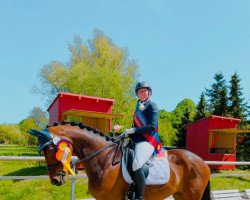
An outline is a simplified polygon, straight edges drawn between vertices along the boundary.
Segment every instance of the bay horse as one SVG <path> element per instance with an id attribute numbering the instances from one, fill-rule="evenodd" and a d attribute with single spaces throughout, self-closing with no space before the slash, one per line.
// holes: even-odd
<path id="1" fill-rule="evenodd" d="M 130 186 L 123 178 L 121 167 L 121 161 L 122 153 L 116 140 L 89 126 L 80 123 L 78 124 L 63 124 L 47 127 L 52 136 L 69 141 L 71 149 L 81 162 L 83 165 L 88 178 L 88 188 L 93 197 L 98 200 L 124 200 L 127 192 Z M 147 185 L 145 189 L 144 200 L 162 200 L 171 195 L 173 196 L 175 200 L 206 200 L 210 199 L 210 187 L 209 183 L 210 175 L 210 169 L 200 157 L 186 150 L 178 149 L 168 150 L 168 157 L 170 169 L 170 179 L 165 185 Z M 46 146 L 43 150 L 47 165 L 48 173 L 52 184 L 60 186 L 65 182 L 65 174 L 61 162 L 56 159 L 56 144 L 47 141 Z"/>

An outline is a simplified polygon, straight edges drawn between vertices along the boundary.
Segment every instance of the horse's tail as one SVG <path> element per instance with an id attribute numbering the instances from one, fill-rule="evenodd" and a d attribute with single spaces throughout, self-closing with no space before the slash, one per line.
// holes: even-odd
<path id="1" fill-rule="evenodd" d="M 209 180 L 205 189 L 201 200 L 210 200 L 211 199 L 210 196 L 210 180 Z"/>

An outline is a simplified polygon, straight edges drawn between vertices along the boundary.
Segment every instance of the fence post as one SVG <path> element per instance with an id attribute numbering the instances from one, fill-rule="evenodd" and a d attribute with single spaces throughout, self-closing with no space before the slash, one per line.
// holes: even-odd
<path id="1" fill-rule="evenodd" d="M 71 200 L 74 200 L 75 186 L 75 178 L 76 177 L 72 176 L 71 181 Z M 72 162 L 73 168 L 74 173 L 76 168 L 75 162 Z"/>

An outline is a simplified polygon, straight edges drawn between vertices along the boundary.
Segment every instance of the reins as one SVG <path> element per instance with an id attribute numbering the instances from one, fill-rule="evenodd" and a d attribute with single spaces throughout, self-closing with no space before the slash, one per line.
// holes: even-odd
<path id="1" fill-rule="evenodd" d="M 106 146 L 102 148 L 82 159 L 78 159 L 73 165 L 78 164 L 81 162 L 83 162 L 91 159 L 105 150 L 113 146 L 117 145 L 117 148 L 116 148 L 114 157 L 112 163 L 112 165 L 116 165 L 117 164 L 121 161 L 122 157 L 121 155 L 121 159 L 116 159 L 124 141 L 125 136 L 123 135 L 125 134 L 122 134 L 117 137 L 110 143 Z M 79 123 L 79 126 L 82 130 L 82 128 L 86 128 L 88 131 L 92 129 L 95 134 L 96 130 L 91 127 L 86 126 L 82 123 Z M 51 165 L 47 165 L 46 169 L 49 170 L 51 170 L 60 166 L 61 163 L 56 163 L 58 164 Z M 73 127 L 74 126 L 77 124 L 70 123 Z M 62 125 L 66 124 L 69 122 L 63 122 Z M 100 133 L 101 136 L 105 134 L 101 133 Z M 59 124 L 53 124 L 56 126 Z M 122 150 L 121 153 L 122 155 Z"/>
<path id="2" fill-rule="evenodd" d="M 110 143 L 110 144 L 97 151 L 92 154 L 91 154 L 84 158 L 77 161 L 76 164 L 80 163 L 81 162 L 86 161 L 92 158 L 100 153 L 105 150 L 108 149 L 108 148 L 113 146 L 117 144 L 115 143 Z"/>
<path id="3" fill-rule="evenodd" d="M 81 162 L 86 161 L 94 157 L 103 151 L 115 145 L 117 145 L 116 152 L 115 150 L 115 155 L 113 159 L 112 164 L 114 165 L 118 164 L 121 160 L 115 161 L 116 156 L 117 158 L 117 153 L 119 150 L 121 146 L 122 142 L 120 141 L 111 143 L 110 144 L 95 152 L 82 159 L 78 159 L 74 164 L 75 166 L 75 164 L 79 164 Z M 48 165 L 46 166 L 46 170 L 51 170 L 60 166 L 61 164 L 62 163 L 58 163 L 53 165 Z"/>
<path id="4" fill-rule="evenodd" d="M 86 161 L 94 157 L 103 151 L 115 145 L 117 145 L 117 147 L 115 151 L 115 155 L 112 162 L 112 165 L 114 165 L 118 164 L 121 160 L 122 159 L 118 160 L 115 160 L 119 151 L 120 150 L 122 145 L 124 141 L 124 136 L 122 133 L 121 136 L 120 134 L 117 138 L 116 137 L 114 142 L 110 143 L 106 146 L 99 150 L 98 150 L 92 154 L 91 154 L 86 157 L 82 159 L 78 159 L 78 161 L 74 164 L 77 164 L 81 162 Z"/>

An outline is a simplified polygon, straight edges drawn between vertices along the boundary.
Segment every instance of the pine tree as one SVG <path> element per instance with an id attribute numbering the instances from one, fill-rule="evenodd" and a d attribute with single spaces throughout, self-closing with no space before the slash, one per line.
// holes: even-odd
<path id="1" fill-rule="evenodd" d="M 228 114 L 228 104 L 227 89 L 226 82 L 222 73 L 218 73 L 214 75 L 215 83 L 212 84 L 211 89 L 206 89 L 206 95 L 208 96 L 209 100 L 209 112 L 212 114 L 222 116 L 227 116 Z"/>
<path id="2" fill-rule="evenodd" d="M 237 134 L 237 146 L 236 155 L 237 161 L 249 161 L 250 159 L 250 134 L 246 133 L 240 133 L 242 134 Z M 244 166 L 243 168 L 243 166 L 239 168 L 246 169 L 250 169 L 250 166 Z"/>
<path id="3" fill-rule="evenodd" d="M 204 93 L 202 92 L 201 96 L 200 97 L 200 101 L 198 103 L 197 108 L 196 106 L 197 110 L 197 111 L 195 115 L 194 120 L 198 120 L 206 117 L 207 116 L 206 107 L 207 107 Z"/>
<path id="4" fill-rule="evenodd" d="M 220 92 L 219 95 L 219 106 L 215 109 L 215 113 L 214 114 L 222 116 L 228 116 L 228 104 L 227 89 L 226 87 L 223 87 Z"/>
<path id="5" fill-rule="evenodd" d="M 230 114 L 232 117 L 241 119 L 242 120 L 240 125 L 242 129 L 246 128 L 246 129 L 250 127 L 250 126 L 247 126 L 247 115 L 249 111 L 248 110 L 249 108 L 246 102 L 244 102 L 244 98 L 242 98 L 242 89 L 243 89 L 240 85 L 241 80 L 238 74 L 236 73 L 235 73 L 231 76 L 230 85 L 229 107 Z M 245 161 L 250 159 L 250 142 L 249 138 L 250 138 L 249 134 L 237 134 L 237 160 L 240 161 Z"/>
<path id="6" fill-rule="evenodd" d="M 240 86 L 240 82 L 241 80 L 238 74 L 236 73 L 234 73 L 231 77 L 230 83 L 230 87 L 229 108 L 230 115 L 235 118 L 239 118 L 240 119 L 244 122 L 246 121 L 247 114 L 248 112 L 248 108 L 247 103 L 244 102 L 244 98 L 242 98 L 242 89 L 244 89 Z"/>

